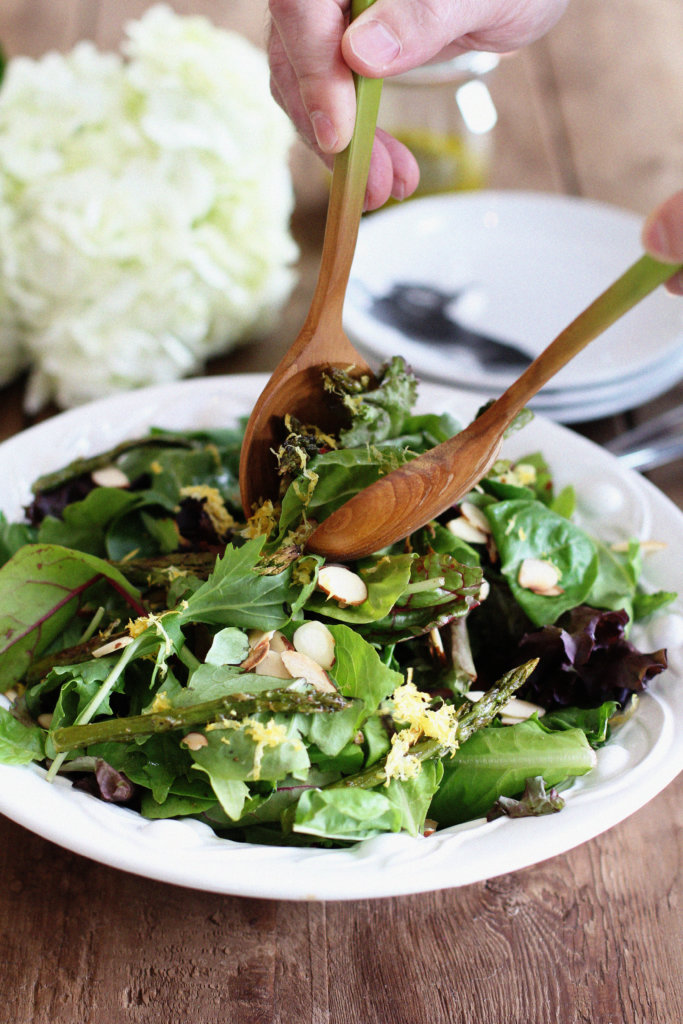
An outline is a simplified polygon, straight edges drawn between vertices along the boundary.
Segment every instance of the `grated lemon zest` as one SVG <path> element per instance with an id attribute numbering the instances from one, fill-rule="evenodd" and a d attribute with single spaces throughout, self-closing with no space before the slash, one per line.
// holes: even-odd
<path id="1" fill-rule="evenodd" d="M 159 691 L 154 697 L 153 701 L 149 709 L 149 713 L 162 713 L 168 711 L 173 707 L 165 691 Z"/>
<path id="2" fill-rule="evenodd" d="M 222 538 L 235 526 L 235 520 L 226 507 L 223 498 L 217 488 L 204 484 L 200 485 L 189 485 L 181 488 L 179 496 L 193 498 L 203 503 L 206 512 L 218 536 Z"/>

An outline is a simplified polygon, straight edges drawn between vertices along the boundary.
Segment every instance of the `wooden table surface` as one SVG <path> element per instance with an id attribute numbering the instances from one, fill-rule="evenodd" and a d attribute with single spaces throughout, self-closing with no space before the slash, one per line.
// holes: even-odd
<path id="1" fill-rule="evenodd" d="M 683 1019 L 681 896 L 681 811 L 683 787 L 680 777 L 646 807 L 598 838 L 540 865 L 474 885 L 423 895 L 373 901 L 294 903 L 219 896 L 154 882 L 105 867 L 65 851 L 6 820 L 0 820 L 0 870 L 4 878 L 0 935 L 0 1020 L 13 1024 L 118 1024 L 122 1022 L 261 1024 L 428 1024 L 675 1024 Z M 683 6 L 679 0 L 623 0 L 617 5 L 574 0 L 563 20 L 544 40 L 504 61 L 491 86 L 500 114 L 491 186 L 574 194 L 611 202 L 642 214 L 683 184 L 683 64 Z M 1 0 L 0 40 L 10 55 L 68 48 L 79 38 L 93 38 L 105 49 L 117 46 L 123 22 L 148 8 L 146 0 Z M 313 163 L 300 152 L 296 164 L 298 204 L 292 227 L 301 246 L 300 282 L 273 335 L 211 365 L 209 373 L 271 370 L 302 322 L 316 273 L 324 215 Z M 261 43 L 264 35 L 266 0 L 179 0 L 171 5 L 183 13 L 201 12 Z M 575 427 L 600 442 L 682 400 L 680 385 L 657 400 L 616 417 Z M 27 426 L 21 382 L 0 392 L 0 440 Z M 652 472 L 654 483 L 683 506 L 683 462 Z"/>

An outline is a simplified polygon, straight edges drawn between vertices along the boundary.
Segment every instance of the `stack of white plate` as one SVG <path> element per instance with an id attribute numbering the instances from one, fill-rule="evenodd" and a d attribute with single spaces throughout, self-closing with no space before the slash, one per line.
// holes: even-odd
<path id="1" fill-rule="evenodd" d="M 462 387 L 486 400 L 499 396 L 529 362 L 608 285 L 642 254 L 640 216 L 596 201 L 547 194 L 485 191 L 417 199 L 368 216 L 362 221 L 344 313 L 345 328 L 353 342 L 375 362 L 402 354 L 418 376 Z M 590 421 L 641 405 L 673 387 L 683 376 L 683 302 L 660 287 L 586 348 L 530 402 L 532 408 L 560 422 Z"/>

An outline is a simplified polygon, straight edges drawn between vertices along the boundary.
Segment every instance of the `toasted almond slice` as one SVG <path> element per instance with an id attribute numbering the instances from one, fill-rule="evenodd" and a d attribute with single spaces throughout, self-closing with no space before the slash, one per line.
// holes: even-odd
<path id="1" fill-rule="evenodd" d="M 266 658 L 270 650 L 270 641 L 269 637 L 265 636 L 259 643 L 252 647 L 246 658 L 241 662 L 239 667 L 245 671 L 252 671 Z"/>
<path id="2" fill-rule="evenodd" d="M 561 573 L 552 562 L 542 559 L 528 558 L 521 563 L 518 573 L 517 581 L 520 586 L 537 594 L 547 596 L 555 595 L 562 592 L 558 587 Z"/>
<path id="3" fill-rule="evenodd" d="M 650 553 L 662 550 L 668 547 L 666 542 L 654 540 L 644 540 L 639 543 L 641 553 Z M 611 545 L 611 550 L 620 553 L 626 553 L 629 549 L 629 542 L 618 542 Z"/>
<path id="4" fill-rule="evenodd" d="M 335 640 L 330 630 L 322 623 L 316 620 L 308 620 L 298 627 L 294 633 L 292 639 L 293 646 L 295 650 L 306 655 L 314 660 L 323 669 L 331 668 L 335 660 Z"/>
<path id="5" fill-rule="evenodd" d="M 338 692 L 326 671 L 309 656 L 296 650 L 282 652 L 280 656 L 285 667 L 293 678 L 302 678 L 320 692 Z"/>
<path id="6" fill-rule="evenodd" d="M 487 535 L 491 533 L 491 527 L 487 517 L 480 507 L 470 502 L 463 501 L 460 507 L 461 513 L 469 523 Z"/>
<path id="7" fill-rule="evenodd" d="M 252 648 L 259 646 L 265 641 L 271 642 L 275 632 L 275 630 L 268 630 L 252 629 L 247 631 L 247 637 L 249 645 Z"/>
<path id="8" fill-rule="evenodd" d="M 126 488 L 130 485 L 129 479 L 118 467 L 112 466 L 107 466 L 94 470 L 91 474 L 91 480 L 95 485 L 103 487 Z"/>
<path id="9" fill-rule="evenodd" d="M 368 598 L 368 592 L 366 584 L 358 574 L 341 565 L 325 565 L 320 571 L 318 577 L 318 587 L 330 597 L 342 606 L 354 606 L 362 604 Z"/>
<path id="10" fill-rule="evenodd" d="M 446 665 L 447 661 L 447 657 L 444 647 L 442 638 L 438 628 L 434 627 L 429 631 L 429 650 L 436 662 L 442 665 Z"/>
<path id="11" fill-rule="evenodd" d="M 270 650 L 281 653 L 286 650 L 291 650 L 293 645 L 280 631 L 276 630 L 273 633 L 270 643 Z"/>
<path id="12" fill-rule="evenodd" d="M 464 515 L 460 515 L 451 520 L 446 524 L 449 531 L 455 536 L 468 543 L 485 544 L 489 535 L 469 521 Z"/>
<path id="13" fill-rule="evenodd" d="M 292 677 L 288 671 L 282 660 L 282 653 L 271 650 L 269 650 L 264 658 L 258 662 L 254 669 L 255 674 L 268 676 L 280 679 L 291 679 Z"/>
<path id="14" fill-rule="evenodd" d="M 92 651 L 92 656 L 95 658 L 103 657 L 116 652 L 124 648 L 133 642 L 134 638 L 127 635 L 128 636 L 123 636 L 111 641 Z"/>
<path id="15" fill-rule="evenodd" d="M 193 751 L 195 751 L 207 746 L 209 742 L 207 737 L 203 734 L 198 732 L 191 732 L 184 736 L 181 742 L 182 745 Z"/>
<path id="16" fill-rule="evenodd" d="M 540 718 L 546 713 L 544 708 L 534 703 L 515 697 L 514 697 L 502 708 L 501 715 L 515 721 L 523 721 L 537 713 Z"/>

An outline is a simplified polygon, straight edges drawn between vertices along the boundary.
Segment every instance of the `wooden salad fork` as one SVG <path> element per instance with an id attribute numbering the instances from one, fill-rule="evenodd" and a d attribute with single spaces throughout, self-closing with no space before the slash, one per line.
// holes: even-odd
<path id="1" fill-rule="evenodd" d="M 316 528 L 307 544 L 307 550 L 337 561 L 346 561 L 366 556 L 406 537 L 459 501 L 484 477 L 498 456 L 505 431 L 531 398 L 581 350 L 642 299 L 679 270 L 680 266 L 660 262 L 645 254 L 629 268 L 557 336 L 506 391 L 462 432 L 388 474 L 357 494 L 335 511 Z"/>

